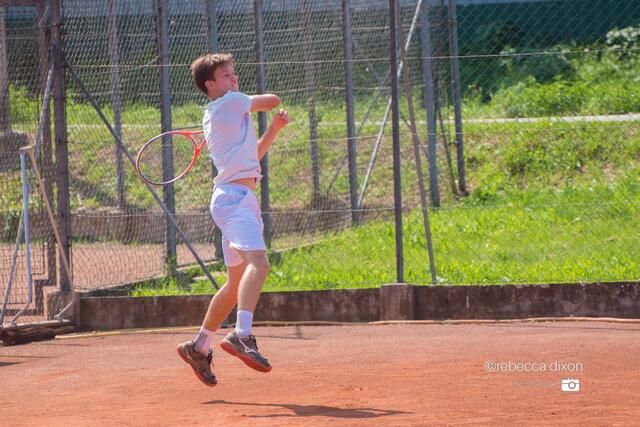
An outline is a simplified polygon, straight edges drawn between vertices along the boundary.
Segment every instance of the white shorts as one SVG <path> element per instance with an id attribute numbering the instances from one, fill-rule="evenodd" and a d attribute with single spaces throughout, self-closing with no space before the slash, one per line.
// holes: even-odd
<path id="1" fill-rule="evenodd" d="M 222 245 L 225 264 L 229 266 L 240 265 L 243 261 L 238 251 L 266 250 L 263 234 L 264 227 L 259 204 L 253 192 L 246 185 L 231 183 L 227 183 L 215 186 L 210 205 L 210 211 L 214 222 L 220 229 L 222 233 Z"/>

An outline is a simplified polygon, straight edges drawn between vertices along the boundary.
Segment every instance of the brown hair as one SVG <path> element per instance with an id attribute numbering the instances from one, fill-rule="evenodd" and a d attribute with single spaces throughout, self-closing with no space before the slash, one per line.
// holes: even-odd
<path id="1" fill-rule="evenodd" d="M 235 61 L 233 57 L 230 53 L 218 53 L 214 54 L 208 54 L 198 57 L 191 65 L 191 70 L 192 76 L 197 87 L 207 95 L 207 89 L 204 83 L 209 80 L 214 80 L 214 72 L 218 67 L 230 65 L 235 66 Z"/>

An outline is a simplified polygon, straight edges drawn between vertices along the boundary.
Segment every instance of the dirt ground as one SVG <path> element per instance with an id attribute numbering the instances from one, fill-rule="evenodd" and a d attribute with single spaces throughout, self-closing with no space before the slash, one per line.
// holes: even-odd
<path id="1" fill-rule="evenodd" d="M 498 324 L 420 324 L 260 327 L 254 329 L 260 348 L 275 366 L 270 374 L 255 372 L 215 346 L 214 364 L 219 383 L 215 388 L 204 387 L 176 353 L 175 345 L 192 337 L 197 328 L 188 328 L 82 336 L 62 336 L 52 341 L 0 348 L 0 388 L 2 415 L 0 424 L 13 426 L 34 425 L 152 425 L 331 426 L 530 425 L 637 425 L 640 415 L 640 323 L 576 322 L 524 323 Z M 562 379 L 579 380 L 579 391 L 561 391 Z"/>

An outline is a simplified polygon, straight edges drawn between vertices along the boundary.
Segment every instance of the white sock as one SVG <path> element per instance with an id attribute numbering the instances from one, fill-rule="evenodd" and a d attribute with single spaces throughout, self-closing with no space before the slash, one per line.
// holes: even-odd
<path id="1" fill-rule="evenodd" d="M 251 330 L 253 314 L 252 312 L 244 310 L 237 310 L 237 320 L 235 328 L 237 335 L 241 337 L 245 337 L 251 335 Z"/>
<path id="2" fill-rule="evenodd" d="M 194 341 L 194 349 L 198 352 L 206 356 L 211 346 L 212 341 L 214 332 L 206 329 L 202 326 L 199 332 Z"/>

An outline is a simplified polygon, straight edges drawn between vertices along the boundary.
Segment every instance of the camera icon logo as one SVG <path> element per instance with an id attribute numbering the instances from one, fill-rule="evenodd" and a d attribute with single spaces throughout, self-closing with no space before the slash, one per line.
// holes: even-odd
<path id="1" fill-rule="evenodd" d="M 564 392 L 576 392 L 580 390 L 580 380 L 578 379 L 568 378 L 566 379 L 562 379 L 561 384 L 561 390 Z"/>

